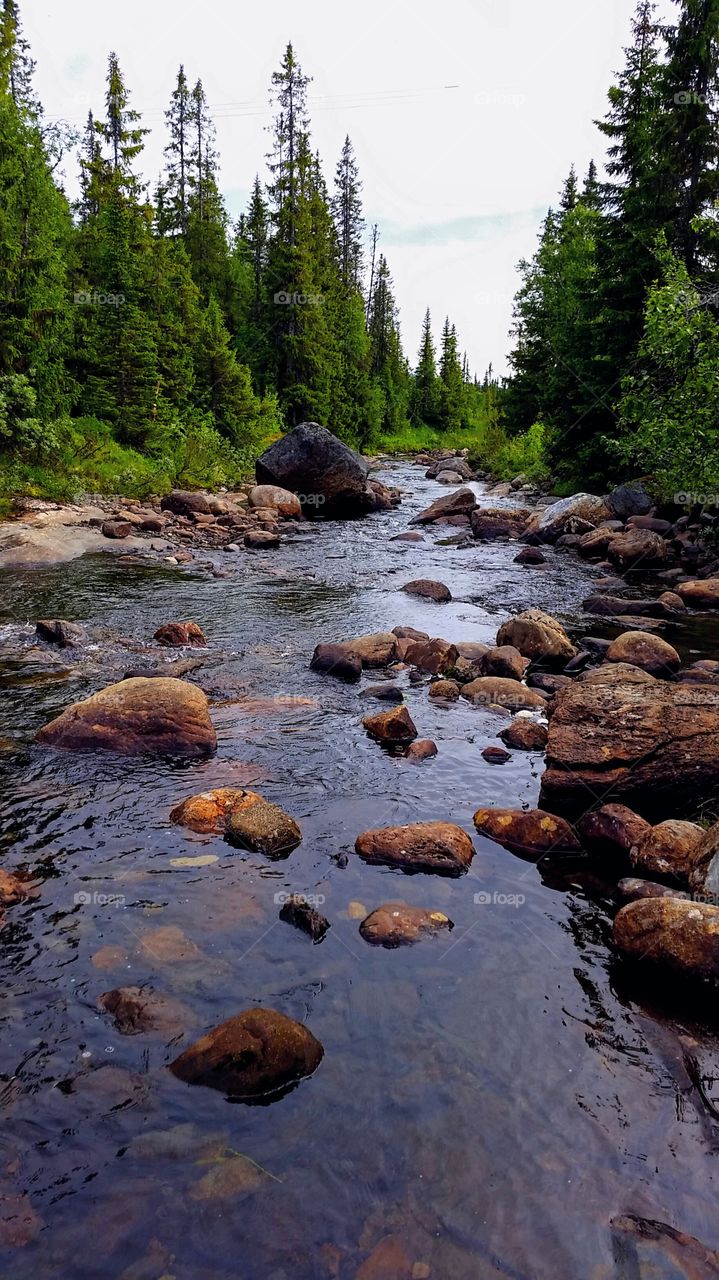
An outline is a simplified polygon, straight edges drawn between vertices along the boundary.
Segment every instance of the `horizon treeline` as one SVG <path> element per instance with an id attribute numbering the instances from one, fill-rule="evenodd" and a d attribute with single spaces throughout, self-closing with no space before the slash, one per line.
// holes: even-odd
<path id="1" fill-rule="evenodd" d="M 629 471 L 650 474 L 660 492 L 714 490 L 719 482 L 719 0 L 676 0 L 676 22 L 659 23 L 653 0 L 639 0 L 624 68 L 610 89 L 608 114 L 597 124 L 608 145 L 604 177 L 593 162 L 582 181 L 571 168 L 557 205 L 546 216 L 534 258 L 519 264 L 523 282 L 515 300 L 511 375 L 503 391 L 502 404 L 509 431 L 522 432 L 541 422 L 549 466 L 557 477 L 589 489 Z"/>
<path id="2" fill-rule="evenodd" d="M 416 376 L 402 348 L 395 291 L 377 226 L 367 235 L 358 165 L 347 136 L 330 185 L 311 141 L 306 77 L 289 43 L 269 90 L 274 111 L 266 180 L 255 178 L 247 208 L 233 225 L 221 193 L 215 132 L 201 79 L 192 83 L 181 66 L 165 114 L 164 168 L 151 194 L 141 176 L 145 129 L 114 52 L 109 56 L 103 108 L 76 135 L 67 125 L 47 125 L 33 89 L 33 60 L 21 30 L 16 0 L 0 0 L 0 470 L 21 487 L 28 468 L 61 471 L 86 459 L 98 485 L 164 486 L 183 476 L 207 483 L 238 474 L 270 439 L 301 420 L 318 420 L 356 448 L 401 435 L 412 423 L 450 434 L 477 421 L 485 391 L 471 377 L 453 325 L 446 319 L 437 355 L 428 311 L 423 327 Z M 54 176 L 63 155 L 76 149 L 79 157 L 80 197 L 71 203 Z"/>

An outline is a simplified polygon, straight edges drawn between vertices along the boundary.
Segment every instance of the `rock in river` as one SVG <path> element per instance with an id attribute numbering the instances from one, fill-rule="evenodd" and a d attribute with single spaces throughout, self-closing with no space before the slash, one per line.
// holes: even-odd
<path id="1" fill-rule="evenodd" d="M 471 839 L 461 827 L 445 822 L 420 822 L 400 826 L 369 830 L 358 837 L 355 846 L 356 853 L 367 863 L 394 866 L 409 872 L 431 872 L 455 876 L 463 874 L 468 869 L 475 852 Z"/>
<path id="2" fill-rule="evenodd" d="M 323 1047 L 307 1028 L 277 1011 L 263 1008 L 251 1008 L 231 1017 L 190 1046 L 170 1064 L 170 1071 L 182 1081 L 218 1089 L 239 1100 L 251 1101 L 280 1094 L 315 1071 L 323 1057 Z"/>
<path id="3" fill-rule="evenodd" d="M 548 732 L 546 727 L 526 717 L 517 717 L 497 735 L 510 748 L 532 751 L 543 750 L 546 745 Z"/>
<path id="4" fill-rule="evenodd" d="M 37 742 L 68 750 L 105 750 L 127 755 L 152 754 L 162 756 L 202 757 L 216 750 L 216 734 L 209 715 L 207 698 L 201 690 L 183 680 L 163 678 L 132 678 L 112 685 L 71 706 L 37 732 Z"/>
<path id="5" fill-rule="evenodd" d="M 62 619 L 45 619 L 37 621 L 36 630 L 38 637 L 48 643 L 57 645 L 61 647 L 70 647 L 82 644 L 85 638 L 84 629 L 78 624 Z"/>
<path id="6" fill-rule="evenodd" d="M 719 577 L 702 580 L 691 580 L 677 585 L 676 591 L 686 606 L 698 610 L 710 610 L 719 608 Z"/>
<path id="7" fill-rule="evenodd" d="M 637 873 L 649 877 L 671 877 L 675 882 L 686 883 L 693 866 L 695 852 L 704 835 L 703 829 L 693 822 L 669 819 L 649 829 L 631 850 L 631 865 Z"/>
<path id="8" fill-rule="evenodd" d="M 270 508 L 278 512 L 280 516 L 287 518 L 299 518 L 302 514 L 302 507 L 299 499 L 294 493 L 274 485 L 257 485 L 251 489 L 248 496 L 249 506 L 253 508 Z"/>
<path id="9" fill-rule="evenodd" d="M 674 897 L 644 898 L 630 903 L 618 912 L 613 924 L 613 942 L 621 953 L 642 965 L 661 969 L 679 976 L 717 984 L 719 980 L 719 907 Z"/>
<path id="10" fill-rule="evenodd" d="M 470 513 L 476 507 L 476 498 L 472 490 L 465 488 L 460 488 L 449 494 L 441 496 L 411 520 L 411 524 L 420 524 L 431 523 L 447 516 Z"/>
<path id="11" fill-rule="evenodd" d="M 512 710 L 527 708 L 546 708 L 546 701 L 541 694 L 529 688 L 517 680 L 488 676 L 476 679 L 464 685 L 461 690 L 461 696 L 476 706 L 487 705 L 506 707 Z"/>
<path id="12" fill-rule="evenodd" d="M 433 936 L 443 930 L 451 930 L 454 924 L 444 913 L 410 905 L 402 901 L 384 903 L 370 913 L 362 922 L 359 929 L 361 935 L 369 944 L 392 948 L 413 944 L 425 936 Z"/>
<path id="13" fill-rule="evenodd" d="M 312 669 L 348 682 L 354 682 L 360 680 L 362 669 L 362 661 L 358 653 L 353 652 L 349 645 L 341 643 L 322 643 L 316 646 L 310 664 Z"/>
<path id="14" fill-rule="evenodd" d="M 541 781 L 540 805 L 556 812 L 578 814 L 588 809 L 593 797 L 625 803 L 643 816 L 657 820 L 689 813 L 698 801 L 705 801 L 719 788 L 719 689 L 710 685 L 682 684 L 656 680 L 646 672 L 627 666 L 604 667 L 556 694 L 549 729 L 546 770 Z"/>
<path id="15" fill-rule="evenodd" d="M 474 822 L 480 834 L 484 835 L 515 853 L 540 857 L 549 852 L 560 851 L 579 851 L 580 845 L 571 827 L 563 819 L 537 809 L 527 811 L 498 808 L 480 808 L 474 815 Z"/>
<path id="16" fill-rule="evenodd" d="M 226 834 L 231 830 L 230 838 L 232 843 L 275 856 L 292 850 L 301 840 L 301 831 L 292 817 L 257 793 L 246 789 L 221 788 L 188 797 L 170 812 L 170 821 L 201 834 Z"/>
<path id="17" fill-rule="evenodd" d="M 364 717 L 363 726 L 370 735 L 385 745 L 406 745 L 417 737 L 417 729 L 405 705 Z"/>
<path id="18" fill-rule="evenodd" d="M 169 647 L 182 647 L 186 646 L 207 647 L 207 642 L 205 636 L 198 624 L 192 621 L 172 622 L 164 624 L 155 632 L 153 638 L 163 645 Z"/>
<path id="19" fill-rule="evenodd" d="M 379 508 L 377 496 L 368 484 L 368 464 L 363 458 L 324 427 L 314 421 L 298 425 L 274 442 L 256 461 L 256 475 L 259 484 L 276 486 L 297 495 L 305 515 L 312 517 L 339 518 L 357 516 Z"/>
<path id="20" fill-rule="evenodd" d="M 669 678 L 678 670 L 681 664 L 680 656 L 674 648 L 660 637 L 638 631 L 628 631 L 623 633 L 613 641 L 606 653 L 606 661 L 614 663 L 626 663 L 640 668 L 657 677 Z"/>
<path id="21" fill-rule="evenodd" d="M 452 598 L 449 588 L 441 582 L 427 579 L 416 579 L 406 584 L 400 589 L 405 593 L 416 596 L 430 599 L 436 602 L 449 602 Z"/>
<path id="22" fill-rule="evenodd" d="M 122 1035 L 132 1035 L 157 1031 L 171 1038 L 183 1033 L 189 1024 L 196 1021 L 191 1011 L 175 999 L 156 992 L 149 986 L 115 988 L 105 993 L 98 998 L 99 1009 L 112 1015 L 116 1026 Z"/>
<path id="23" fill-rule="evenodd" d="M 496 640 L 497 646 L 512 645 L 525 657 L 533 661 L 560 661 L 565 662 L 575 655 L 576 650 L 560 623 L 551 616 L 538 609 L 529 609 L 506 621 L 499 629 Z"/>
<path id="24" fill-rule="evenodd" d="M 544 509 L 536 518 L 536 531 L 544 542 L 554 542 L 564 533 L 573 520 L 581 520 L 596 525 L 608 518 L 611 514 L 603 499 L 587 493 L 579 493 L 569 497 L 561 499 Z"/>
<path id="25" fill-rule="evenodd" d="M 637 845 L 651 829 L 651 825 L 625 805 L 610 803 L 584 814 L 579 823 L 577 829 L 583 846 L 589 853 L 602 857 L 612 857 L 627 858 L 633 846 Z"/>

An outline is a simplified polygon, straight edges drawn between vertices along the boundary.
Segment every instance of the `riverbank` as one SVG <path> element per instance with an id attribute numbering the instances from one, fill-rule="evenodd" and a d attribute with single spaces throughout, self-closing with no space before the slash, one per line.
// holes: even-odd
<path id="1" fill-rule="evenodd" d="M 556 848 L 538 859 L 512 853 L 474 824 L 479 810 L 535 810 L 545 751 L 510 748 L 502 736 L 517 716 L 508 704 L 435 697 L 433 673 L 398 661 L 398 648 L 350 684 L 309 667 L 317 645 L 409 628 L 457 646 L 495 647 L 500 627 L 529 608 L 550 612 L 581 653 L 585 636 L 609 643 L 628 625 L 585 611 L 583 602 L 602 591 L 603 567 L 549 542 L 539 547 L 544 563 L 517 563 L 523 528 L 537 513 L 524 498 L 490 496 L 484 481 L 446 487 L 409 464 L 391 464 L 377 476 L 403 503 L 354 522 L 308 522 L 268 550 L 202 548 L 182 565 L 161 552 L 83 556 L 62 564 L 1 572 L 2 778 L 9 801 L 0 820 L 7 872 L 29 877 L 37 896 L 8 908 L 3 936 L 3 1035 L 0 1041 L 7 1165 L 4 1199 L 22 1214 L 24 1247 L 12 1246 L 4 1215 L 0 1243 L 18 1280 L 72 1270 L 79 1280 L 138 1268 L 181 1278 L 221 1276 L 240 1245 L 248 1274 L 357 1277 L 396 1275 L 532 1277 L 615 1275 L 622 1249 L 633 1265 L 688 1265 L 717 1246 L 712 1189 L 714 1079 L 719 1077 L 719 1041 L 708 1001 L 671 1003 L 665 982 L 641 984 L 610 943 L 618 871 L 599 854 Z M 53 751 L 33 741 L 37 731 L 68 707 L 138 669 L 182 678 L 207 697 L 217 753 L 194 762 Z M 180 1083 L 165 1068 L 201 1034 L 247 1006 L 276 1009 L 309 1028 L 325 1051 L 312 1079 L 270 1106 L 227 1106 L 218 1092 Z M 251 788 L 297 822 L 303 839 L 282 862 L 177 824 L 169 816 L 186 799 L 219 788 Z M 354 844 L 366 831 L 417 822 L 460 826 L 476 851 L 464 877 L 412 874 L 358 857 Z M 455 927 L 396 950 L 370 945 L 359 927 L 381 905 L 398 899 L 451 920 Z M 173 1028 L 127 1035 L 97 1002 L 105 993 L 129 986 L 150 988 L 175 1002 Z M 437 755 L 418 764 L 369 735 L 362 721 L 392 705 L 371 691 L 397 687 L 418 736 L 436 743 Z M 716 616 L 686 609 L 655 620 L 687 669 L 719 652 Z M 498 507 L 511 531 L 485 540 L 472 536 L 472 514 L 459 523 L 417 522 L 423 510 L 465 488 L 482 511 Z M 332 926 L 319 944 L 278 917 L 287 896 L 307 897 Z M 170 649 L 152 637 L 165 623 L 188 618 L 199 624 L 207 645 Z M 61 648 L 35 635 L 40 619 L 65 618 L 83 629 L 83 644 Z M 519 683 L 541 697 L 564 673 L 539 666 Z M 419 580 L 445 583 L 452 599 L 442 603 L 401 589 Z M 658 599 L 659 586 L 622 580 L 623 599 Z M 103 1259 L 87 1258 L 87 1229 L 104 1237 Z M 542 728 L 549 701 L 522 720 Z M 509 759 L 498 767 L 483 753 L 506 748 Z M 589 687 L 570 673 L 571 690 Z"/>

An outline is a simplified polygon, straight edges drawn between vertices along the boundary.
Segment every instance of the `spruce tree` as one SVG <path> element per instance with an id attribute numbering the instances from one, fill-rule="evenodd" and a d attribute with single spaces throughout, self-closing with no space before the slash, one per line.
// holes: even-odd
<path id="1" fill-rule="evenodd" d="M 406 426 L 410 386 L 408 369 L 402 350 L 397 309 L 390 272 L 384 255 L 380 254 L 375 268 L 373 292 L 370 300 L 368 326 L 371 344 L 371 370 L 381 396 L 379 404 L 380 429 L 389 434 L 397 434 Z"/>
<path id="2" fill-rule="evenodd" d="M 178 70 L 177 80 L 165 118 L 170 140 L 165 147 L 166 167 L 163 183 L 163 226 L 166 234 L 186 235 L 188 228 L 190 154 L 192 147 L 191 133 L 195 132 L 193 117 L 196 113 L 196 105 L 192 98 L 183 65 Z"/>
<path id="3" fill-rule="evenodd" d="M 210 117 L 202 83 L 199 79 L 190 94 L 190 142 L 187 175 L 188 184 L 186 244 L 194 278 L 206 300 L 215 295 L 227 314 L 229 304 L 229 248 L 227 238 L 227 215 L 218 182 L 219 168 L 214 126 Z"/>
<path id="4" fill-rule="evenodd" d="M 440 364 L 440 427 L 445 430 L 455 430 L 465 425 L 465 406 L 464 383 L 458 352 L 457 334 L 454 325 L 450 326 L 448 317 L 443 328 Z"/>
<path id="5" fill-rule="evenodd" d="M 341 281 L 345 288 L 360 289 L 363 269 L 363 240 L 364 220 L 362 215 L 361 188 L 357 164 L 350 138 L 346 136 L 335 173 L 335 189 L 332 206 L 339 248 Z"/>
<path id="6" fill-rule="evenodd" d="M 437 372 L 435 347 L 431 329 L 431 315 L 428 307 L 423 322 L 417 364 L 412 381 L 409 409 L 411 421 L 418 425 L 422 424 L 434 428 L 439 427 L 441 420 L 441 386 Z"/>

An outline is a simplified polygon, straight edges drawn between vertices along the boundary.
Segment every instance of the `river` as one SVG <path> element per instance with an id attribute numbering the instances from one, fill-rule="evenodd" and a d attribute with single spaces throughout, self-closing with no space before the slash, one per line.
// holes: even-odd
<path id="1" fill-rule="evenodd" d="M 208 556 L 235 576 L 217 579 L 201 568 L 126 566 L 112 556 L 87 557 L 53 568 L 0 573 L 0 713 L 3 867 L 32 869 L 40 888 L 35 900 L 9 909 L 0 952 L 0 1274 L 19 1280 L 161 1280 L 306 1280 L 427 1276 L 440 1280 L 602 1280 L 685 1275 L 684 1270 L 640 1270 L 610 1223 L 626 1215 L 659 1220 L 719 1248 L 716 1202 L 719 1045 L 714 1024 L 636 988 L 610 952 L 611 884 L 579 859 L 524 862 L 475 833 L 471 815 L 481 805 L 536 805 L 543 756 L 519 751 L 501 768 L 481 759 L 505 722 L 488 708 L 432 704 L 425 684 L 399 678 L 420 737 L 436 740 L 439 755 L 419 765 L 389 755 L 363 732 L 361 715 L 385 707 L 307 666 L 315 644 L 407 624 L 453 640 L 491 641 L 507 615 L 534 604 L 553 613 L 576 633 L 597 569 L 550 549 L 540 570 L 513 564 L 517 544 L 438 545 L 451 529 L 427 531 L 425 543 L 391 542 L 415 512 L 446 490 L 403 462 L 378 476 L 406 491 L 402 507 L 354 523 L 321 525 L 269 552 Z M 201 624 L 211 647 L 194 677 L 208 693 L 220 744 L 215 758 L 192 764 L 65 754 L 34 746 L 33 732 L 64 707 L 148 660 L 145 650 L 160 623 L 187 617 Z M 326 1051 L 316 1075 L 270 1106 L 232 1105 L 214 1090 L 185 1086 L 164 1069 L 183 1043 L 255 1002 L 305 1021 Z M 170 825 L 168 811 L 185 796 L 223 785 L 252 785 L 299 820 L 304 840 L 287 860 L 275 863 Z M 356 836 L 371 826 L 448 818 L 471 833 L 478 851 L 469 874 L 456 881 L 363 865 L 352 852 Z M 368 946 L 347 907 L 399 899 L 445 912 L 456 924 L 450 935 L 391 952 Z M 184 1039 L 121 1035 L 95 1003 L 111 987 L 147 984 L 179 1000 L 193 1021 Z M 34 620 L 58 616 L 108 629 L 78 664 L 35 647 Z M 278 919 L 278 894 L 319 894 L 333 927 L 319 945 Z M 198 1186 L 209 1170 L 239 1154 L 245 1176 L 230 1196 L 207 1196 Z M 451 587 L 453 603 L 441 605 L 398 593 L 403 581 L 435 577 Z M 698 656 L 718 656 L 714 635 L 667 637 Z M 217 855 L 207 866 L 172 865 L 174 858 Z"/>

